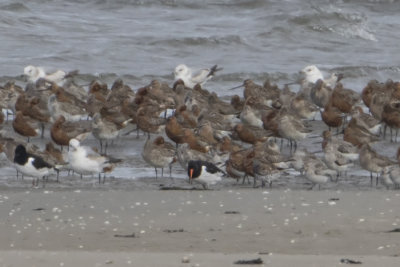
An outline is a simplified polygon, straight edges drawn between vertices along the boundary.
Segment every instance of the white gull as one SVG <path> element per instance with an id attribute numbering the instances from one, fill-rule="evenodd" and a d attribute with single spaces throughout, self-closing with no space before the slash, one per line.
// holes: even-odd
<path id="1" fill-rule="evenodd" d="M 176 81 L 180 79 L 184 82 L 185 86 L 192 88 L 197 84 L 203 85 L 205 82 L 212 78 L 217 71 L 222 70 L 222 68 L 218 68 L 217 64 L 210 68 L 202 69 L 195 73 L 193 73 L 191 68 L 188 67 L 184 64 L 180 64 L 175 68 L 174 72 L 175 80 Z"/>

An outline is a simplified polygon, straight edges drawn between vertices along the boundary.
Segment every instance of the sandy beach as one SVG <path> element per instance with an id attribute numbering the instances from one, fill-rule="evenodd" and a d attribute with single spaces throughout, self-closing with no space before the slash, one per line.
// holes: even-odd
<path id="1" fill-rule="evenodd" d="M 0 190 L 0 210 L 3 218 L 0 224 L 0 263 L 5 266 L 158 266 L 231 266 L 235 261 L 261 258 L 265 266 L 289 266 L 296 262 L 296 266 L 338 266 L 344 264 L 341 260 L 361 261 L 363 266 L 396 266 L 400 254 L 398 233 L 390 231 L 399 227 L 400 221 L 398 205 L 400 193 L 393 191 L 372 190 L 359 192 L 351 191 L 319 191 L 231 188 L 211 191 L 153 190 L 52 190 L 40 188 L 29 190 Z"/>
<path id="2" fill-rule="evenodd" d="M 178 164 L 174 165 L 171 179 L 166 172 L 163 178 L 154 179 L 154 170 L 144 162 L 140 155 L 145 136 L 128 135 L 116 141 L 110 148 L 110 154 L 123 160 L 107 178 L 104 184 L 99 184 L 97 177 L 86 176 L 82 179 L 76 174 L 61 172 L 59 183 L 53 175 L 44 187 L 33 188 L 29 177 L 16 179 L 15 169 L 3 154 L 0 161 L 2 174 L 0 182 L 0 210 L 2 217 L 0 224 L 0 266 L 218 266 L 233 266 L 236 261 L 261 259 L 263 266 L 336 266 L 360 262 L 365 266 L 397 266 L 400 249 L 399 232 L 389 232 L 400 227 L 399 205 L 400 192 L 386 189 L 383 185 L 371 186 L 368 172 L 361 170 L 358 165 L 337 183 L 331 182 L 313 190 L 307 190 L 311 184 L 296 171 L 289 169 L 284 172 L 279 180 L 274 182 L 272 188 L 253 188 L 252 184 L 237 183 L 234 179 L 226 178 L 210 190 L 197 190 L 202 187 L 189 185 L 184 171 Z M 300 144 L 319 155 L 322 123 L 316 120 L 313 124 L 313 137 Z M 389 156 L 395 154 L 395 146 L 384 140 L 374 147 Z M 84 143 L 95 147 L 98 142 L 90 136 Z M 40 147 L 44 147 L 44 141 L 37 137 L 32 141 Z M 289 148 L 284 144 L 282 150 L 287 154 Z M 161 190 L 175 187 L 182 190 Z"/>

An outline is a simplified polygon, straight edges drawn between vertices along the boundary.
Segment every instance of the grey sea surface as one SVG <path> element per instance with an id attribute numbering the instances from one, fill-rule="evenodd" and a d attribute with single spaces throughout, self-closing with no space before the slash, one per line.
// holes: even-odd
<path id="1" fill-rule="evenodd" d="M 208 85 L 209 89 L 224 95 L 241 92 L 226 90 L 248 78 L 261 82 L 268 78 L 279 84 L 295 81 L 298 77 L 298 71 L 307 65 L 315 64 L 327 74 L 334 72 L 343 72 L 346 78 L 344 84 L 359 92 L 371 78 L 380 81 L 400 79 L 400 56 L 398 52 L 398 39 L 400 2 L 395 0 L 343 1 L 311 1 L 289 0 L 285 1 L 241 0 L 181 0 L 43 0 L 21 1 L 6 0 L 0 2 L 0 76 L 17 77 L 23 73 L 23 68 L 29 64 L 46 67 L 47 69 L 78 70 L 83 74 L 111 80 L 119 75 L 135 89 L 156 78 L 172 83 L 172 72 L 176 65 L 184 63 L 195 69 L 207 67 L 217 64 L 224 68 Z"/>

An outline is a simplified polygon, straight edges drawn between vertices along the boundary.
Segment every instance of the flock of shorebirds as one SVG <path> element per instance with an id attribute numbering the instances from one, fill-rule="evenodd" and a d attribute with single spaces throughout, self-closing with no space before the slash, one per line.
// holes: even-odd
<path id="1" fill-rule="evenodd" d="M 342 75 L 334 73 L 326 79 L 315 65 L 305 67 L 301 72 L 300 90 L 295 94 L 287 85 L 282 89 L 267 80 L 262 86 L 248 79 L 242 83 L 243 96 L 232 95 L 230 103 L 223 101 L 218 95 L 203 88 L 204 84 L 222 69 L 216 66 L 193 73 L 185 64 L 175 67 L 173 87 L 154 79 L 148 86 L 133 90 L 119 78 L 110 86 L 97 80 L 92 81 L 87 88 L 77 85 L 73 79 L 77 72 L 66 73 L 60 70 L 49 74 L 42 67 L 26 66 L 24 73 L 28 80 L 25 88 L 16 85 L 14 81 L 9 81 L 0 88 L 0 106 L 6 113 L 0 112 L 0 122 L 4 124 L 12 121 L 12 130 L 1 130 L 0 149 L 20 174 L 34 178 L 33 185 L 37 186 L 40 179 L 45 180 L 51 175 L 63 170 L 71 170 L 80 175 L 98 175 L 99 181 L 118 164 L 125 159 L 115 159 L 106 153 L 113 140 L 135 132 L 143 131 L 147 137 L 141 154 L 145 162 L 157 170 L 169 167 L 171 177 L 171 166 L 177 161 L 187 173 L 189 182 L 198 182 L 205 190 L 225 177 L 244 180 L 252 177 L 254 186 L 269 184 L 280 178 L 282 172 L 290 168 L 297 171 L 315 186 L 337 181 L 356 165 L 369 172 L 372 186 L 374 175 L 387 187 L 400 188 L 400 148 L 396 160 L 379 154 L 370 145 L 385 139 L 386 128 L 390 128 L 390 141 L 396 140 L 400 122 L 400 83 L 389 80 L 384 83 L 372 80 L 363 89 L 361 94 L 346 88 L 341 84 Z M 321 133 L 323 156 L 319 157 L 303 148 L 297 149 L 297 144 L 303 142 L 311 133 L 309 123 L 320 116 L 327 129 Z M 43 151 L 29 142 L 31 138 L 43 138 L 46 130 L 50 130 L 50 137 Z M 82 144 L 90 134 L 100 142 L 97 149 Z M 282 152 L 282 143 L 286 139 L 290 150 L 287 154 Z"/>

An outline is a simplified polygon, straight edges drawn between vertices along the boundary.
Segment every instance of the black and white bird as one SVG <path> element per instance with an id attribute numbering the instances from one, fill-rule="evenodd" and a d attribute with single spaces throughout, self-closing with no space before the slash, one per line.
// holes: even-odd
<path id="1" fill-rule="evenodd" d="M 202 185 L 204 189 L 208 189 L 209 185 L 213 185 L 220 181 L 221 181 L 221 176 L 226 174 L 225 173 L 225 172 L 212 163 L 210 162 L 198 160 L 190 160 L 188 163 L 188 169 L 189 183 L 192 183 L 194 181 Z"/>
<path id="2" fill-rule="evenodd" d="M 42 158 L 36 155 L 27 152 L 25 147 L 23 145 L 19 144 L 15 149 L 14 163 L 17 170 L 18 171 L 27 176 L 33 177 L 32 185 L 38 187 L 39 179 L 47 177 L 51 174 L 53 174 L 55 170 L 53 166 L 48 163 Z"/>

